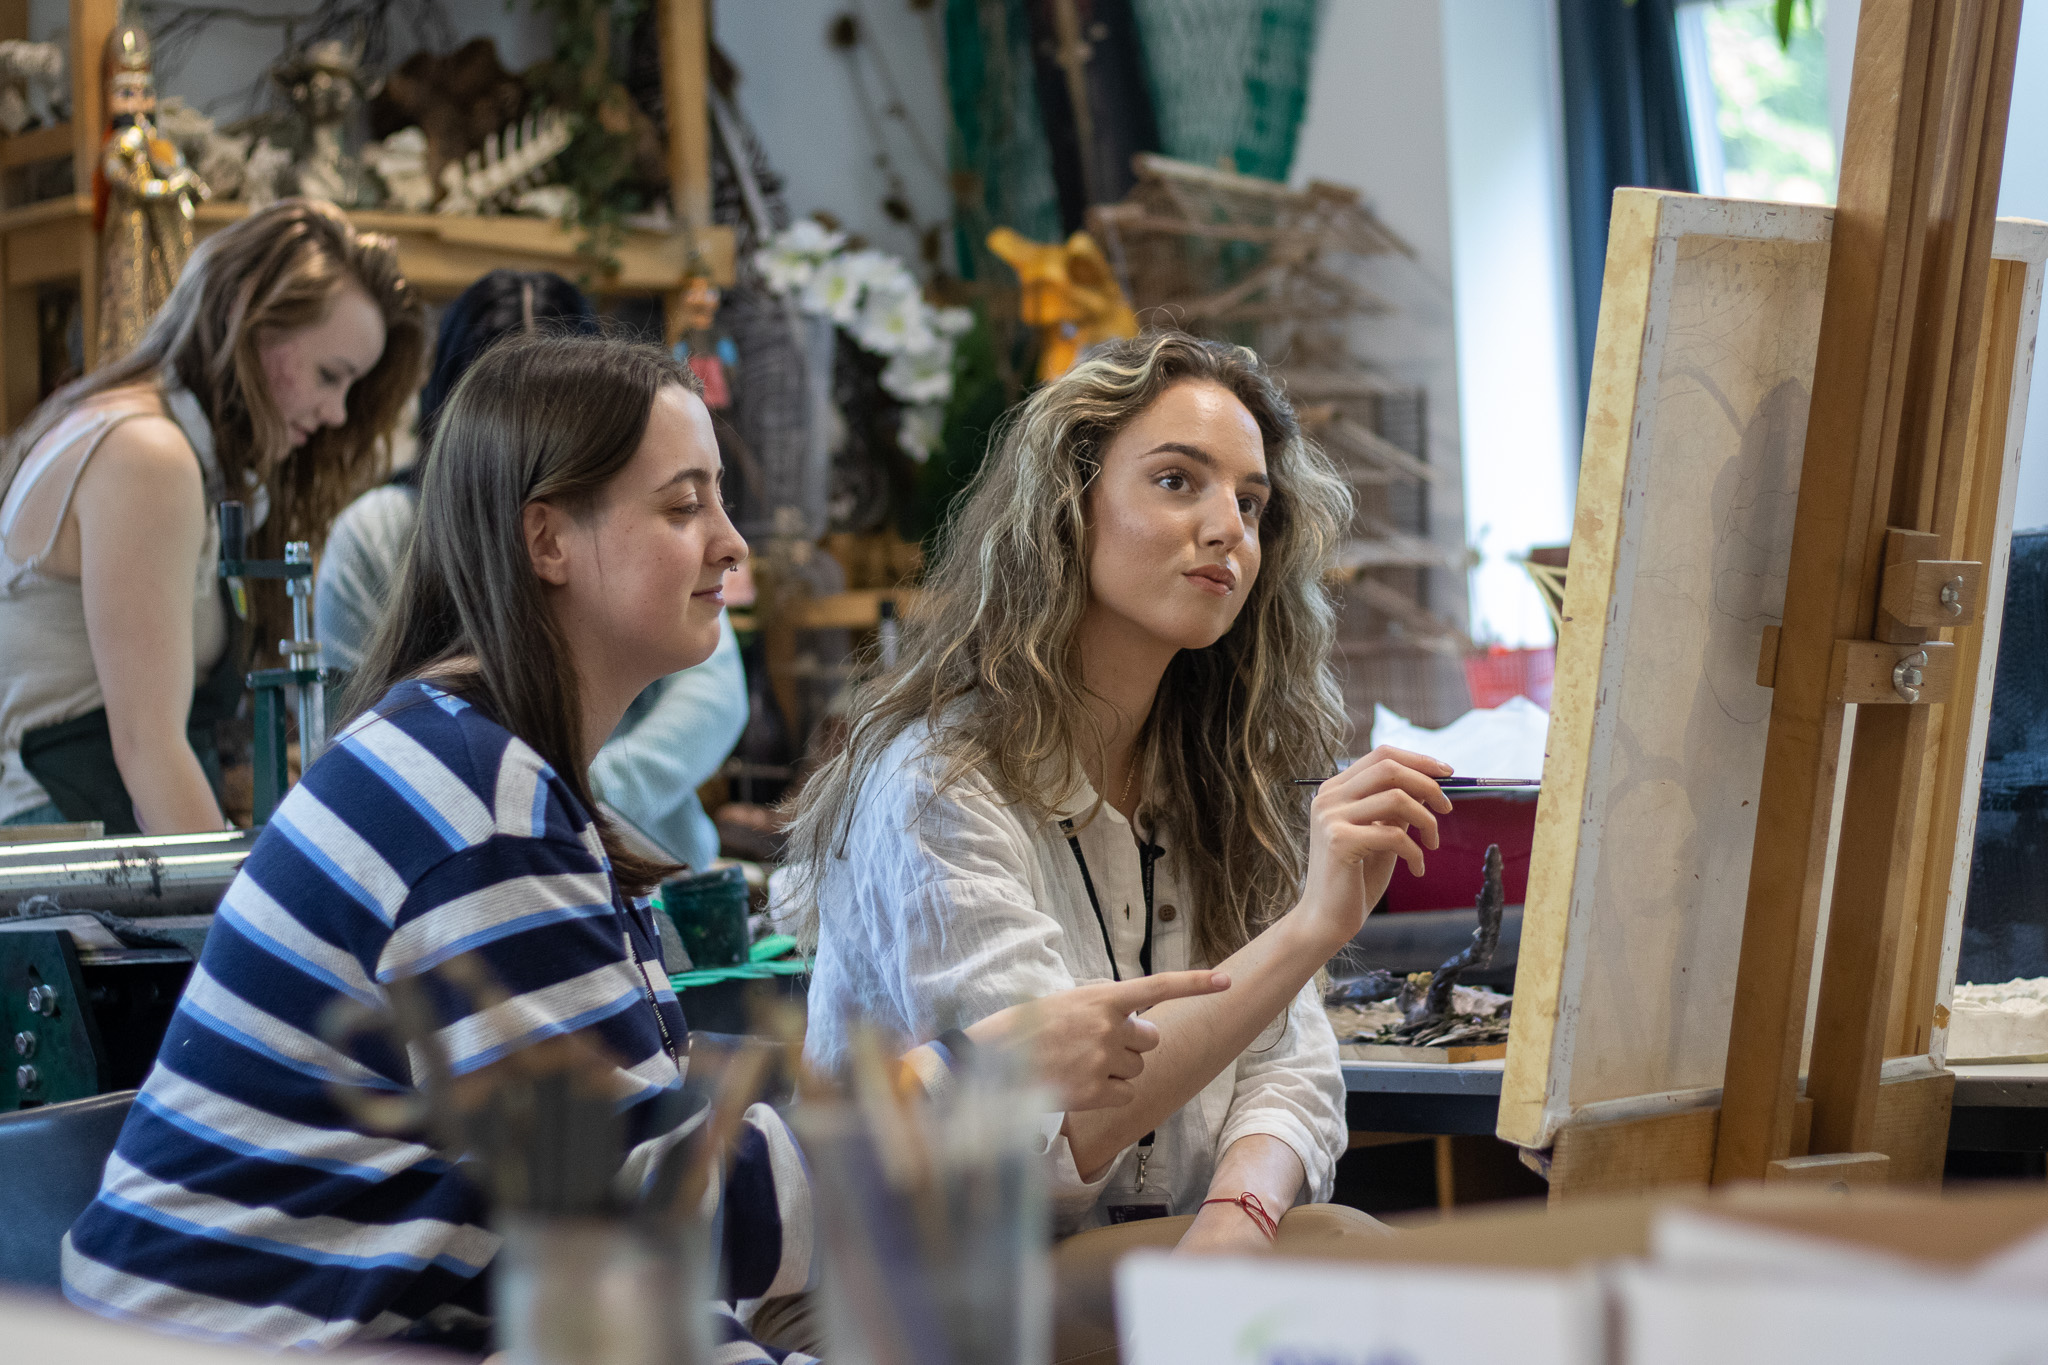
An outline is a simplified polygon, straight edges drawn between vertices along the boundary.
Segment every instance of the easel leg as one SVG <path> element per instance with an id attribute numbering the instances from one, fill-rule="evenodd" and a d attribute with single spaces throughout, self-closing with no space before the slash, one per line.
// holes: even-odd
<path id="1" fill-rule="evenodd" d="M 1859 707 L 1840 837 L 1843 856 L 1838 859 L 1807 1091 L 1814 1101 L 1813 1148 L 1822 1153 L 1864 1152 L 1871 1149 L 1878 1084 L 1890 1007 L 1888 992 L 1872 986 L 1892 983 L 1911 885 L 1907 867 L 1914 844 L 1931 707 L 1899 705 Z"/>

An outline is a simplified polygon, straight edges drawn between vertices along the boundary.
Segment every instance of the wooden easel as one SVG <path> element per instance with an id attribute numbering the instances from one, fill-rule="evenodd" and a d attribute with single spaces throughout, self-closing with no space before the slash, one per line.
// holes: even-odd
<path id="1" fill-rule="evenodd" d="M 1911 965 L 1924 968 L 1925 935 L 1916 935 L 1936 804 L 1954 824 L 1959 743 L 1979 700 L 1957 685 L 1956 644 L 1940 633 L 1981 618 L 1992 519 L 1983 515 L 1986 453 L 1969 419 L 1986 337 L 1992 232 L 2018 36 L 2021 0 L 1867 0 L 1862 11 L 1782 629 L 1776 641 L 1769 733 L 1713 1171 L 1713 1180 L 1877 1176 L 1888 1163 L 1878 1136 L 1879 1092 L 1904 941 L 1921 941 Z M 1845 705 L 1858 703 L 1809 1072 L 1810 1138 L 1800 1152 L 1798 1077 Z M 1890 1106 L 1916 1146 L 1941 1148 L 1954 1077 L 1937 1072 L 1911 1080 Z M 1930 985 L 1931 970 L 1911 972 L 1907 994 Z"/>
<path id="2" fill-rule="evenodd" d="M 1869 0 L 1861 32 L 1839 210 L 1621 189 L 1615 202 L 1549 738 L 1498 1131 L 1549 1177 L 1553 1199 L 1741 1179 L 1935 1180 L 1941 1172 L 1953 1078 L 1942 1069 L 1941 1005 L 1953 974 L 1998 629 L 2016 453 L 2048 256 L 2048 224 L 1991 220 L 2016 36 L 2017 0 Z M 1803 1067 L 1815 946 L 1827 940 L 1810 1066 Z"/>

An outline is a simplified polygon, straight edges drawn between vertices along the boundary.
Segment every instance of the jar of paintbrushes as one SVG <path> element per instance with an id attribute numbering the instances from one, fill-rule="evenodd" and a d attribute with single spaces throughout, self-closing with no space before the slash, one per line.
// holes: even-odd
<path id="1" fill-rule="evenodd" d="M 826 1095 L 810 1087 L 790 1118 L 811 1168 L 822 1251 L 826 1339 L 834 1365 L 1043 1365 L 1050 1355 L 1049 1221 L 1042 1174 L 1043 1113 L 1051 1104 L 1028 1084 L 1017 1060 L 979 1050 L 933 1098 L 898 1064 L 878 1036 L 857 1036 L 846 1085 Z"/>

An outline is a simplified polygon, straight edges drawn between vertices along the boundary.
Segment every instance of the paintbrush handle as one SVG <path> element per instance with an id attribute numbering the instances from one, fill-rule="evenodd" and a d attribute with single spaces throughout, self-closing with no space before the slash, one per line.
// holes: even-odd
<path id="1" fill-rule="evenodd" d="M 1538 779 L 1455 777 L 1436 779 L 1438 787 L 1445 789 L 1501 788 L 1535 788 L 1540 785 Z M 1320 786 L 1331 778 L 1291 778 L 1292 786 Z"/>

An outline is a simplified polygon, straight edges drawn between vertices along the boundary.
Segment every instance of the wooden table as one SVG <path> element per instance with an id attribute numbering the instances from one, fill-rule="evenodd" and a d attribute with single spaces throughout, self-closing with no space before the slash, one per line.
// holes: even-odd
<path id="1" fill-rule="evenodd" d="M 1348 1127 L 1354 1131 L 1471 1135 L 1494 1134 L 1504 1062 L 1498 1060 L 1452 1065 L 1430 1065 L 1344 1061 Z M 2048 1063 L 1951 1066 L 1957 1078 L 1948 1144 L 1952 1151 L 2048 1152 Z"/>

